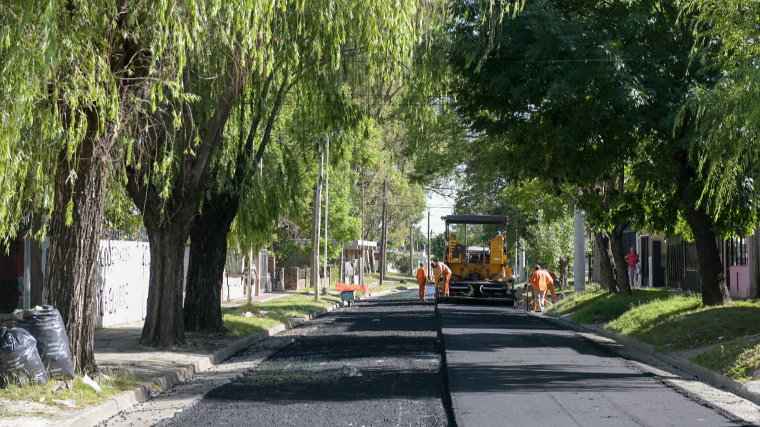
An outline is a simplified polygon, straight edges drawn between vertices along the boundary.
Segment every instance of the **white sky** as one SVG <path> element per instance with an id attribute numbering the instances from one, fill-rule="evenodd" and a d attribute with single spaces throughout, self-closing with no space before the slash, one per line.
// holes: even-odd
<path id="1" fill-rule="evenodd" d="M 445 228 L 444 221 L 441 220 L 441 217 L 451 214 L 453 211 L 454 200 L 447 198 L 435 193 L 429 192 L 426 195 L 426 201 L 430 214 L 430 221 L 431 237 L 437 234 L 444 232 Z M 417 224 L 425 235 L 426 234 L 428 221 L 427 212 L 424 218 Z"/>

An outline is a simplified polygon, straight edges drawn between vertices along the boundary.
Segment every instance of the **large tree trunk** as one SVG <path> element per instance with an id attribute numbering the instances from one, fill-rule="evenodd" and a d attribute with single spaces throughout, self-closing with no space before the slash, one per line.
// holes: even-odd
<path id="1" fill-rule="evenodd" d="M 161 227 L 153 227 L 146 221 L 150 246 L 151 263 L 150 268 L 150 281 L 147 305 L 147 313 L 142 332 L 141 340 L 144 344 L 156 347 L 167 348 L 184 343 L 183 318 L 182 314 L 183 302 L 184 250 L 188 235 L 182 225 L 178 226 L 170 222 L 165 224 Z"/>
<path id="2" fill-rule="evenodd" d="M 698 207 L 694 195 L 689 190 L 697 179 L 697 173 L 689 161 L 689 154 L 685 149 L 674 155 L 673 160 L 678 163 L 677 189 L 682 203 L 685 207 L 683 213 L 694 237 L 699 263 L 699 271 L 702 289 L 702 302 L 706 305 L 723 305 L 730 302 L 730 295 L 726 285 L 725 276 L 716 241 L 716 235 L 712 220 L 702 207 Z"/>
<path id="3" fill-rule="evenodd" d="M 184 311 L 184 326 L 186 331 L 222 332 L 221 291 L 227 251 L 227 237 L 238 208 L 237 199 L 222 203 L 211 202 L 206 205 L 201 216 L 196 219 L 190 234 L 191 241 Z"/>
<path id="4" fill-rule="evenodd" d="M 560 278 L 559 277 L 560 285 L 560 289 L 565 290 L 568 286 L 569 261 L 569 258 L 561 257 L 559 262 L 559 266 Z"/>
<path id="5" fill-rule="evenodd" d="M 88 121 L 88 134 L 80 144 L 74 156 L 68 161 L 66 149 L 60 152 L 55 178 L 55 198 L 50 227 L 51 245 L 48 253 L 46 271 L 47 282 L 46 301 L 60 311 L 66 328 L 73 364 L 77 372 L 82 374 L 98 372 L 94 356 L 94 316 L 95 300 L 98 277 L 97 262 L 106 196 L 107 168 L 107 143 L 105 139 L 95 139 L 98 123 L 93 114 Z M 68 208 L 70 201 L 73 205 L 71 212 L 72 222 L 67 226 Z M 70 180 L 72 170 L 76 172 L 76 180 Z"/>
<path id="6" fill-rule="evenodd" d="M 602 280 L 602 288 L 614 293 L 620 292 L 618 286 L 615 276 L 615 271 L 614 260 L 611 248 L 610 238 L 607 232 L 601 231 L 603 232 L 595 232 L 596 240 L 599 246 L 599 257 L 600 273 Z"/>
<path id="7" fill-rule="evenodd" d="M 628 265 L 625 259 L 625 254 L 622 245 L 622 236 L 625 229 L 631 221 L 626 220 L 622 220 L 615 226 L 609 235 L 610 239 L 610 248 L 612 252 L 616 277 L 617 286 L 620 292 L 625 294 L 632 295 L 632 290 L 630 284 L 628 272 Z"/>
<path id="8" fill-rule="evenodd" d="M 716 242 L 716 235 L 709 216 L 702 208 L 688 208 L 686 212 L 686 217 L 693 234 L 698 255 L 703 304 L 713 306 L 726 304 L 731 301 L 729 291 L 727 287 L 723 268 Z"/>

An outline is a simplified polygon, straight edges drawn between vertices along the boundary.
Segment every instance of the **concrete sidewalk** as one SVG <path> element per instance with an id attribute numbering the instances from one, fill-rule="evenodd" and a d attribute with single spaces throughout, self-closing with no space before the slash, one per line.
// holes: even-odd
<path id="1" fill-rule="evenodd" d="M 163 374 L 173 370 L 178 366 L 194 364 L 212 354 L 215 350 L 228 344 L 234 340 L 220 335 L 214 336 L 186 333 L 187 345 L 167 351 L 156 351 L 144 346 L 140 345 L 140 340 L 144 321 L 95 330 L 95 358 L 100 369 L 109 369 L 129 367 L 137 375 L 141 377 L 150 377 Z M 276 292 L 253 297 L 252 302 L 257 303 L 291 295 L 285 292 Z M 237 307 L 246 304 L 246 297 L 222 302 L 222 309 Z"/>

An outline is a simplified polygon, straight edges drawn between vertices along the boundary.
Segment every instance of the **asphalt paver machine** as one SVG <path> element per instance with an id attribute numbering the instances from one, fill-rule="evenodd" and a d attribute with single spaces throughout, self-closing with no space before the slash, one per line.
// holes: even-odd
<path id="1" fill-rule="evenodd" d="M 512 275 L 512 268 L 509 267 L 506 246 L 506 230 L 509 218 L 505 216 L 479 215 L 450 215 L 442 218 L 445 223 L 445 239 L 444 262 L 452 272 L 449 288 L 449 297 L 444 296 L 439 278 L 439 269 L 434 269 L 435 296 L 436 302 L 459 302 L 469 300 L 481 300 L 500 301 L 514 305 L 515 297 L 514 279 Z"/>

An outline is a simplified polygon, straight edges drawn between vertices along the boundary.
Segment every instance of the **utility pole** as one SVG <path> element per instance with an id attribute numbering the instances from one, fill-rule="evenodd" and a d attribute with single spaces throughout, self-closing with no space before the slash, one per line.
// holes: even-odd
<path id="1" fill-rule="evenodd" d="M 327 296 L 327 288 L 329 287 L 328 278 L 328 246 L 329 238 L 328 231 L 329 197 L 329 181 L 330 159 L 329 152 L 330 142 L 329 135 L 327 135 L 326 142 L 326 146 L 325 185 L 325 248 L 324 255 L 325 253 L 324 270 L 324 283 L 322 287 L 322 294 Z"/>
<path id="2" fill-rule="evenodd" d="M 382 224 L 380 262 L 380 278 L 379 285 L 382 286 L 385 278 L 386 268 L 387 240 L 387 212 L 386 201 L 387 181 L 388 180 L 384 179 L 383 186 L 383 197 L 382 220 Z"/>
<path id="3" fill-rule="evenodd" d="M 357 243 L 358 248 L 360 252 L 360 263 L 359 284 L 364 284 L 364 265 L 365 251 L 363 247 L 363 242 L 364 234 L 363 236 L 364 226 L 364 213 L 365 185 L 365 177 L 366 176 L 362 175 L 362 196 L 361 217 L 360 234 L 359 239 Z"/>
<path id="4" fill-rule="evenodd" d="M 430 261 L 430 247 L 431 241 L 430 243 L 431 238 L 430 233 L 430 210 L 428 210 L 428 214 L 427 235 L 427 245 L 426 250 L 427 254 L 426 265 L 426 269 L 428 272 L 428 280 L 430 280 L 431 276 L 431 272 L 427 269 L 429 269 Z"/>
<path id="5" fill-rule="evenodd" d="M 413 225 L 414 224 L 410 223 L 410 247 L 409 252 L 410 256 L 409 263 L 410 271 L 410 275 L 414 275 L 413 266 L 414 266 L 413 259 L 414 248 L 413 235 L 412 231 L 413 229 Z"/>
<path id="6" fill-rule="evenodd" d="M 585 224 L 583 211 L 582 211 L 575 206 L 574 218 L 575 238 L 574 275 L 574 292 L 580 292 L 585 290 Z"/>
<path id="7" fill-rule="evenodd" d="M 320 276 L 319 271 L 319 246 L 321 223 L 321 201 L 322 179 L 324 154 L 320 143 L 319 150 L 318 179 L 315 189 L 313 215 L 312 257 L 311 264 L 311 280 L 314 291 L 314 297 L 315 301 L 319 301 L 319 281 Z"/>
<path id="8" fill-rule="evenodd" d="M 252 303 L 252 290 L 253 286 L 252 283 L 256 276 L 253 273 L 253 252 L 252 247 L 249 251 L 246 263 L 247 263 L 247 274 L 245 287 L 246 291 L 246 300 L 248 306 Z"/>

